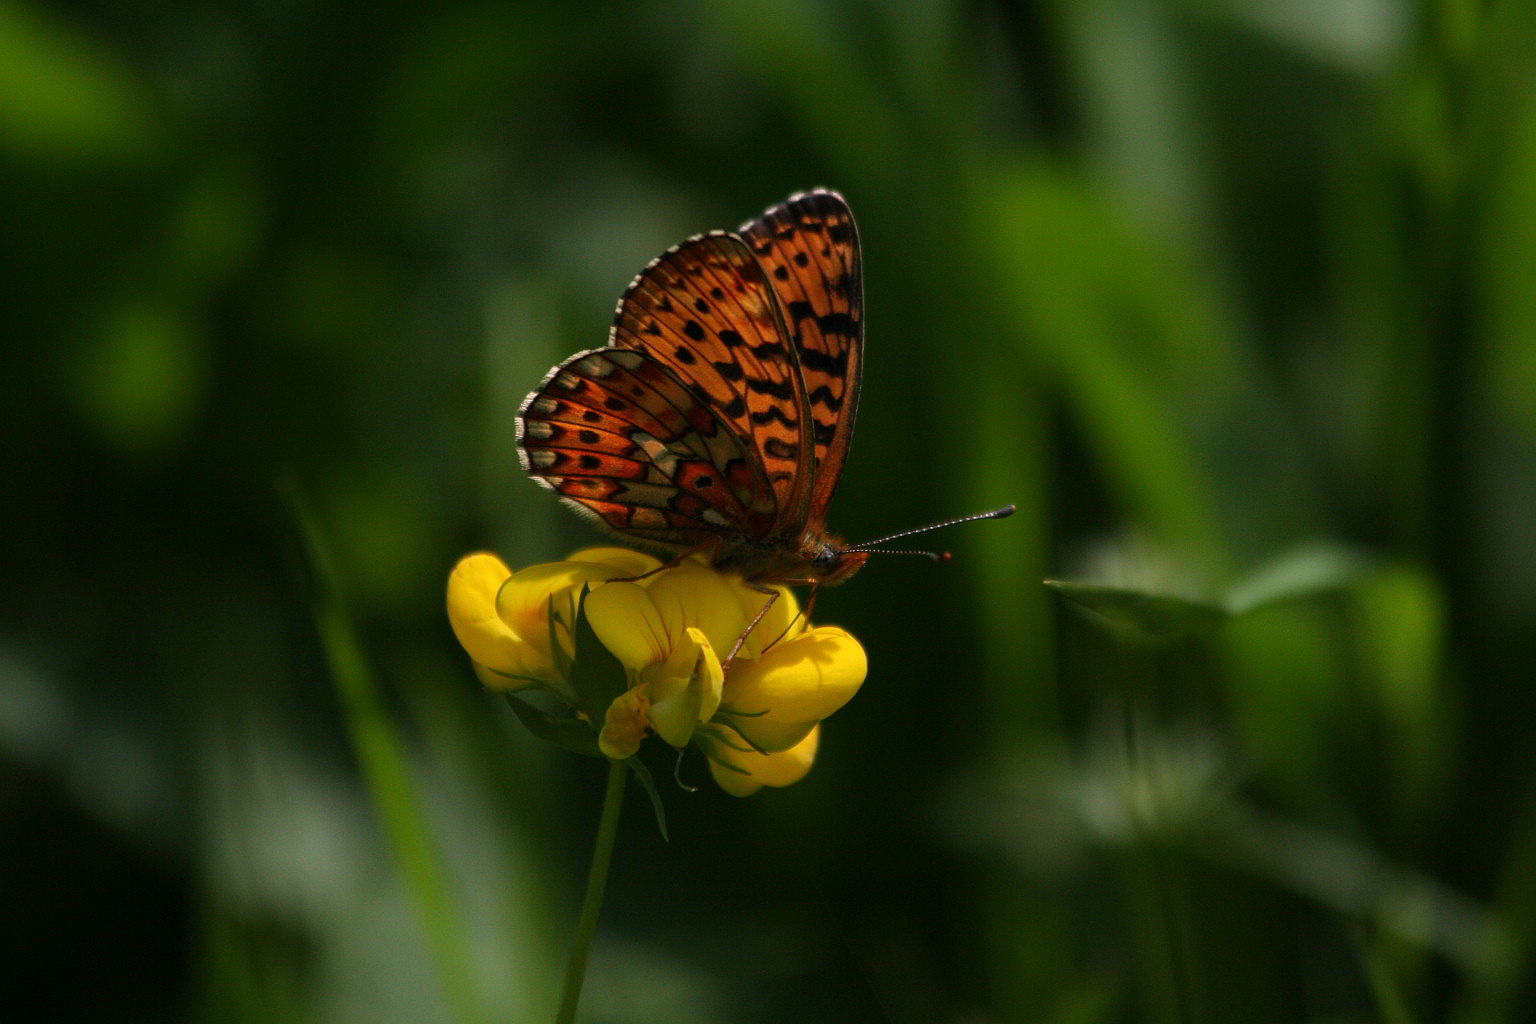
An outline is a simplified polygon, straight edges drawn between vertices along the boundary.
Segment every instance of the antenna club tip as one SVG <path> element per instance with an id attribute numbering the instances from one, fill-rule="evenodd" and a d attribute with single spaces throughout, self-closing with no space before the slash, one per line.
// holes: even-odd
<path id="1" fill-rule="evenodd" d="M 948 563 L 953 560 L 953 556 L 951 552 L 947 551 L 937 553 L 936 561 L 943 563 Z"/>
<path id="2" fill-rule="evenodd" d="M 995 514 L 995 518 L 1005 518 L 1015 513 L 1017 509 L 1016 504 L 1010 503 L 997 510 Z"/>

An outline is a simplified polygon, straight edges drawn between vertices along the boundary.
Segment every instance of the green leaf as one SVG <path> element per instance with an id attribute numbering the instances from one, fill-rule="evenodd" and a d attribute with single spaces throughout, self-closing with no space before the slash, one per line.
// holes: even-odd
<path id="1" fill-rule="evenodd" d="M 1269 604 L 1310 597 L 1332 590 L 1344 589 L 1357 583 L 1372 567 L 1372 559 L 1360 551 L 1336 544 L 1316 542 L 1293 549 L 1275 558 L 1229 590 L 1223 605 L 1231 615 L 1242 615 Z"/>
<path id="2" fill-rule="evenodd" d="M 665 810 L 653 777 L 648 767 L 636 756 L 632 756 L 623 762 L 635 775 L 642 787 L 649 796 L 659 832 L 664 840 L 669 841 Z"/>
<path id="3" fill-rule="evenodd" d="M 507 700 L 524 726 L 537 737 L 578 754 L 598 758 L 604 757 L 598 746 L 597 734 L 590 723 L 576 717 L 556 715 L 512 694 L 507 694 Z"/>
<path id="4" fill-rule="evenodd" d="M 577 608 L 576 620 L 572 625 L 574 648 L 574 663 L 571 667 L 570 680 L 581 708 L 594 723 L 602 723 L 612 701 L 623 694 L 628 687 L 627 674 L 621 662 L 600 643 L 585 615 L 585 600 L 590 588 L 583 587 Z"/>
<path id="5" fill-rule="evenodd" d="M 1227 611 L 1215 606 L 1174 596 L 1130 589 L 1048 579 L 1044 584 L 1066 599 L 1103 617 L 1113 624 L 1145 640 L 1165 642 L 1209 635 L 1228 619 Z"/>

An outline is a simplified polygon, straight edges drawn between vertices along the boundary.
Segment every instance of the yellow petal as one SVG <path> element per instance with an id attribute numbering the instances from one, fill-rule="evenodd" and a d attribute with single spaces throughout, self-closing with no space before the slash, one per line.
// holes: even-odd
<path id="1" fill-rule="evenodd" d="M 795 783 L 807 774 L 814 761 L 819 743 L 819 728 L 814 727 L 799 743 L 781 752 L 766 755 L 751 751 L 741 751 L 719 744 L 711 745 L 710 770 L 718 785 L 727 793 L 738 796 L 749 796 L 764 785 L 779 787 Z"/>
<path id="2" fill-rule="evenodd" d="M 478 553 L 464 557 L 455 567 L 448 582 L 447 607 L 450 623 L 459 641 L 474 662 L 496 674 L 495 678 L 514 677 L 525 682 L 549 676 L 552 672 L 547 654 L 547 641 L 536 647 L 506 623 L 497 612 L 497 595 L 511 575 L 504 563 L 493 554 Z M 514 689 L 518 684 L 509 679 L 506 685 Z"/>
<path id="3" fill-rule="evenodd" d="M 623 571 L 611 565 L 595 562 L 567 562 L 536 564 L 514 573 L 502 586 L 496 597 L 496 611 L 502 622 L 538 653 L 538 657 L 545 663 L 551 663 L 549 619 L 551 602 L 561 627 L 556 631 L 570 654 L 569 628 L 574 619 L 577 599 L 582 585 L 605 582 Z"/>
<path id="4" fill-rule="evenodd" d="M 686 747 L 698 726 L 711 718 L 719 706 L 724 674 L 721 664 L 703 632 L 696 628 L 689 628 L 684 642 L 677 653 L 645 674 L 651 705 L 649 716 L 652 727 L 664 741 L 677 748 Z"/>
<path id="5" fill-rule="evenodd" d="M 616 574 L 608 578 L 621 579 L 641 577 L 660 569 L 663 563 L 651 556 L 625 548 L 614 546 L 595 546 L 577 551 L 568 558 L 569 562 L 595 563 L 614 570 Z"/>
<path id="6" fill-rule="evenodd" d="M 671 648 L 663 618 L 645 588 L 636 583 L 620 581 L 608 583 L 590 592 L 585 603 L 586 617 L 599 641 L 633 674 L 665 659 Z"/>
<path id="7" fill-rule="evenodd" d="M 688 628 L 696 628 L 702 631 L 713 648 L 723 654 L 732 648 L 749 622 L 730 583 L 717 572 L 692 565 L 685 565 L 657 575 L 646 588 L 646 592 L 660 614 L 671 648 L 680 644 Z"/>
<path id="8" fill-rule="evenodd" d="M 599 582 L 613 578 L 617 570 L 604 564 L 566 561 L 538 564 L 513 573 L 497 596 L 497 612 L 507 625 L 531 641 L 535 632 L 543 631 L 547 643 L 549 604 L 551 596 L 557 597 L 557 610 L 564 618 L 574 614 L 575 597 L 583 584 Z"/>
<path id="9" fill-rule="evenodd" d="M 770 648 L 760 659 L 733 663 L 725 694 L 725 706 L 731 714 L 730 721 L 755 746 L 768 751 L 783 751 L 801 742 L 815 724 L 837 710 L 856 693 L 867 673 L 867 660 L 863 649 L 851 635 L 837 627 L 818 627 Z"/>

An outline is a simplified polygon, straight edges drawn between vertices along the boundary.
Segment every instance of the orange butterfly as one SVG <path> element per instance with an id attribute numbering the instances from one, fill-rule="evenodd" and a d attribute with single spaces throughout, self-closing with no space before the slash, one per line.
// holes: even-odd
<path id="1" fill-rule="evenodd" d="M 523 469 L 579 513 L 645 546 L 677 554 L 704 551 L 717 568 L 738 570 L 749 582 L 833 584 L 847 579 L 865 563 L 868 551 L 847 548 L 826 530 L 826 516 L 849 450 L 859 395 L 863 353 L 861 260 L 857 230 L 847 203 L 833 190 L 798 193 L 732 232 L 716 231 L 690 238 L 659 256 L 634 279 L 618 303 L 608 347 L 580 352 L 553 369 L 525 401 L 518 415 L 518 445 Z"/>

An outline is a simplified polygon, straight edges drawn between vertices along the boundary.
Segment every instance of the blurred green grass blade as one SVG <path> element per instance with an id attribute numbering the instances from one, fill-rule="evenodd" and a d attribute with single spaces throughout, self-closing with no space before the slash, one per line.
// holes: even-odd
<path id="1" fill-rule="evenodd" d="M 1194 957 L 1193 925 L 1185 881 L 1174 851 L 1149 841 L 1137 841 L 1125 851 L 1124 880 L 1132 938 L 1135 945 L 1141 1000 L 1148 1010 L 1148 1019 L 1181 1024 L 1197 1024 L 1206 1020 L 1201 973 Z"/>
<path id="2" fill-rule="evenodd" d="M 48 163 L 135 162 L 151 158 L 163 148 L 164 128 L 146 77 L 91 35 L 73 30 L 67 21 L 55 17 L 45 6 L 0 0 L 0 152 Z"/>
<path id="3" fill-rule="evenodd" d="M 1456 1012 L 1447 1017 L 1458 1024 L 1497 1024 L 1514 1019 L 1531 983 L 1530 965 L 1536 961 L 1536 873 L 1530 869 L 1536 862 L 1536 786 L 1527 785 L 1519 820 L 1511 827 L 1510 839 L 1503 852 L 1500 877 L 1491 908 L 1498 927 L 1484 927 L 1470 980 Z"/>
<path id="4" fill-rule="evenodd" d="M 973 199 L 972 220 L 978 251 L 987 254 L 979 268 L 989 275 L 997 322 L 1009 325 L 1016 344 L 1033 358 L 1060 391 L 1103 463 L 1101 470 L 1126 506 L 1188 552 L 1199 552 L 1219 569 L 1228 555 L 1214 490 L 1183 433 L 1190 414 L 1179 403 L 1216 401 L 1223 387 L 1221 372 L 1230 368 L 1219 343 L 1218 316 L 1202 296 L 1139 237 L 1104 197 L 1062 169 L 1028 159 L 995 176 L 990 188 Z M 1178 393 L 1157 386 L 1163 377 L 1182 382 Z"/>
<path id="5" fill-rule="evenodd" d="M 473 961 L 462 918 L 452 898 L 444 866 L 431 843 L 428 817 L 410 775 L 406 746 L 390 718 L 378 680 L 367 661 L 343 599 L 330 550 L 299 487 L 289 480 L 281 483 L 307 556 L 316 625 L 367 790 L 396 858 L 422 926 L 443 994 L 455 1019 L 476 1024 L 491 1020 L 472 972 Z"/>
<path id="6" fill-rule="evenodd" d="M 1221 608 L 1175 596 L 1125 588 L 1047 579 L 1044 585 L 1073 603 L 1091 611 L 1140 638 L 1151 641 L 1173 641 L 1210 635 L 1224 623 L 1228 616 Z"/>
<path id="7" fill-rule="evenodd" d="M 1359 581 L 1370 566 L 1371 560 L 1364 553 L 1336 544 L 1320 542 L 1301 546 L 1284 553 L 1253 572 L 1229 590 L 1224 603 L 1229 614 L 1240 615 L 1277 602 L 1309 597 L 1332 590 L 1344 589 Z"/>
<path id="8" fill-rule="evenodd" d="M 1467 976 L 1482 974 L 1486 956 L 1495 946 L 1506 950 L 1508 936 L 1502 922 L 1482 902 L 1411 865 L 1392 860 L 1376 847 L 1351 836 L 1264 810 L 1236 803 L 1230 804 L 1200 849 L 1203 854 L 1229 863 L 1333 911 L 1376 935 L 1412 950 L 1431 953 Z"/>
<path id="9" fill-rule="evenodd" d="M 1416 1019 L 1409 1009 L 1410 1001 L 1404 990 L 1404 984 L 1394 971 L 1391 958 L 1379 943 L 1362 939 L 1359 944 L 1363 970 L 1375 1001 L 1376 1019 L 1383 1024 L 1416 1024 Z"/>
<path id="10" fill-rule="evenodd" d="M 826 19 L 810 0 L 772 0 L 766 3 L 704 5 L 704 9 L 738 48 L 743 64 L 794 117 L 797 127 L 815 142 L 820 154 L 851 179 L 876 182 L 891 179 L 890 168 L 878 155 L 902 150 L 903 130 L 871 68 L 865 51 L 848 33 L 836 31 L 836 19 Z M 838 68 L 837 89 L 825 89 L 825 68 Z M 803 27 L 815 23 L 820 30 L 808 33 Z M 858 133 L 849 133 L 849 125 L 858 125 Z"/>
<path id="11" fill-rule="evenodd" d="M 1526 90 L 1517 109 L 1510 113 L 1504 136 L 1507 154 L 1488 191 L 1489 214 L 1482 220 L 1476 282 L 1479 313 L 1487 325 L 1487 354 L 1479 387 L 1487 389 L 1494 410 L 1529 442 L 1536 435 L 1536 369 L 1536 345 L 1531 344 L 1531 324 L 1536 321 L 1536 288 L 1531 288 L 1530 255 L 1536 248 L 1536 190 L 1530 186 L 1536 179 L 1536 96 Z"/>
<path id="12" fill-rule="evenodd" d="M 1357 638 L 1352 646 L 1364 692 L 1376 703 L 1391 774 L 1395 781 L 1387 808 L 1404 828 L 1421 829 L 1425 815 L 1443 796 L 1454 767 L 1453 748 L 1460 714 L 1445 674 L 1446 613 L 1442 593 L 1435 580 L 1417 566 L 1389 565 L 1376 570 L 1348 591 L 1350 627 Z"/>
<path id="13" fill-rule="evenodd" d="M 196 1020 L 217 1020 L 231 1024 L 303 1024 L 311 1018 L 305 1013 L 300 989 L 302 971 L 285 952 L 281 942 L 262 929 L 255 928 L 213 901 L 204 907 L 197 934 L 200 976 L 197 980 Z"/>
<path id="14" fill-rule="evenodd" d="M 970 413 L 981 426 L 972 443 L 960 446 L 965 462 L 961 477 L 971 492 L 957 504 L 961 508 L 985 507 L 1007 498 L 1018 505 L 1018 511 L 1001 528 L 966 531 L 955 536 L 955 556 L 979 582 L 974 601 L 983 643 L 977 677 L 984 689 L 999 754 L 1008 754 L 1020 741 L 1045 742 L 1060 723 L 1053 678 L 1051 596 L 1031 583 L 1049 573 L 1050 544 L 1047 453 L 1050 445 L 1044 405 L 1037 389 L 1014 388 L 1012 375 L 998 373 L 975 398 Z M 955 401 L 967 400 L 957 389 Z"/>

